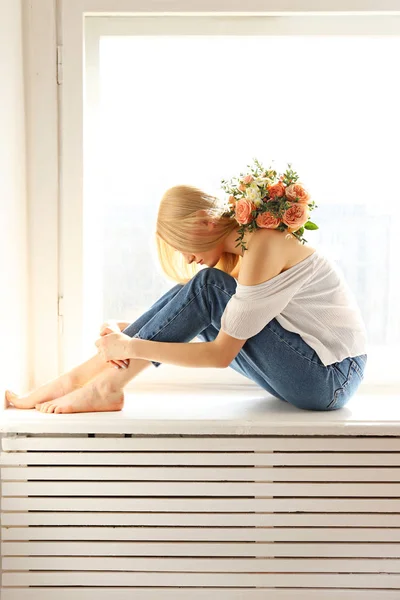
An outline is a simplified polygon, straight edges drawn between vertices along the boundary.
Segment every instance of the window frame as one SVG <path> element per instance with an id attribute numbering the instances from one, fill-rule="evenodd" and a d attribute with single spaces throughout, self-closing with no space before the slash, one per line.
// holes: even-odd
<path id="1" fill-rule="evenodd" d="M 95 58 L 92 45 L 104 31 L 120 35 L 131 35 L 127 17 L 147 19 L 167 15 L 181 18 L 197 16 L 221 17 L 221 22 L 232 25 L 232 17 L 249 18 L 256 29 L 261 27 L 259 16 L 270 16 L 275 18 L 270 21 L 276 35 L 284 35 L 283 29 L 276 29 L 280 24 L 276 17 L 285 17 L 285 34 L 299 34 L 299 17 L 313 17 L 313 24 L 306 18 L 302 23 L 301 31 L 310 35 L 335 35 L 339 33 L 355 34 L 400 35 L 400 13 L 394 1 L 377 0 L 369 3 L 369 10 L 360 8 L 358 1 L 329 1 L 321 12 L 319 0 L 292 0 L 286 3 L 286 9 L 282 10 L 279 0 L 249 1 L 246 12 L 233 11 L 231 2 L 228 11 L 224 0 L 217 0 L 205 3 L 199 0 L 192 3 L 189 11 L 184 0 L 161 2 L 140 0 L 63 0 L 59 6 L 58 18 L 58 43 L 62 48 L 62 83 L 59 87 L 59 145 L 60 159 L 59 222 L 58 226 L 60 255 L 59 266 L 58 296 L 63 299 L 59 330 L 60 350 L 59 371 L 63 372 L 76 365 L 81 355 L 81 334 L 83 322 L 82 289 L 83 259 L 82 250 L 83 167 L 84 163 L 84 93 L 95 93 L 95 90 L 84 90 L 85 55 L 88 68 L 95 67 Z M 213 383 L 243 383 L 245 379 L 230 369 L 223 370 L 213 369 Z M 204 370 L 198 368 L 198 381 L 193 382 L 193 371 L 177 367 L 180 371 L 178 380 L 199 384 L 204 380 Z M 163 364 L 162 382 L 176 381 L 176 368 Z M 351 24 L 348 19 L 349 14 L 358 18 Z M 326 30 L 321 30 L 322 23 L 326 26 Z M 146 372 L 139 378 L 146 379 Z M 85 39 L 85 30 L 90 33 Z"/>

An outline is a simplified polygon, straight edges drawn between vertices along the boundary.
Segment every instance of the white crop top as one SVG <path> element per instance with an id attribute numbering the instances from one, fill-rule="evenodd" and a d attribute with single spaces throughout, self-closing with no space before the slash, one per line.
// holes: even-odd
<path id="1" fill-rule="evenodd" d="M 221 329 L 233 338 L 246 339 L 258 334 L 274 317 L 285 330 L 299 334 L 308 345 L 314 349 L 325 366 L 340 361 L 345 358 L 367 353 L 367 333 L 360 311 L 353 293 L 347 284 L 342 274 L 332 260 L 316 251 L 294 266 L 265 282 L 251 286 L 243 285 L 238 282 L 235 294 L 229 299 L 221 318 Z"/>

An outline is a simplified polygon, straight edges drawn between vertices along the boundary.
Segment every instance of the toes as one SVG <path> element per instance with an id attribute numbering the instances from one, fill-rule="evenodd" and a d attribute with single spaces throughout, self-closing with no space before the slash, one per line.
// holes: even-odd
<path id="1" fill-rule="evenodd" d="M 4 402 L 4 408 L 8 408 L 10 405 L 14 405 L 12 403 L 12 400 L 18 397 L 17 394 L 16 394 L 9 390 L 7 390 L 5 391 Z"/>
<path id="2" fill-rule="evenodd" d="M 51 402 L 46 402 L 44 403 L 40 403 L 35 405 L 36 410 L 37 410 L 43 413 L 58 413 L 69 412 L 68 407 L 64 407 L 55 403 Z"/>

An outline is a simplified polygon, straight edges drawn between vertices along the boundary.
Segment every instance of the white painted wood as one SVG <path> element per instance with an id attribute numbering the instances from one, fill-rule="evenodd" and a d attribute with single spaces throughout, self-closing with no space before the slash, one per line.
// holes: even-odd
<path id="1" fill-rule="evenodd" d="M 83 258 L 82 252 L 83 226 L 83 135 L 84 128 L 83 117 L 83 61 L 83 18 L 80 3 L 69 3 L 62 0 L 60 4 L 61 42 L 63 49 L 63 83 L 60 96 L 62 111 L 60 123 L 61 134 L 60 143 L 62 158 L 61 168 L 62 172 L 62 179 L 60 199 L 60 233 L 62 242 L 60 247 L 62 275 L 60 279 L 60 293 L 64 299 L 63 334 L 61 371 L 65 372 L 82 361 L 81 334 L 83 321 L 82 306 Z M 75 294 L 70 292 L 77 280 L 79 284 Z M 75 263 L 75 272 L 69 267 Z M 72 230 L 75 235 L 69 235 Z"/>
<path id="2" fill-rule="evenodd" d="M 190 589 L 190 600 L 209 600 L 217 597 L 221 600 L 364 600 L 377 600 L 377 590 L 351 590 L 337 588 L 333 590 L 311 589 L 307 588 L 299 589 L 292 588 L 288 590 L 275 588 L 257 588 L 227 589 L 210 587 L 202 589 Z M 176 588 L 150 588 L 134 589 L 134 600 L 188 600 L 188 590 Z M 53 600 L 55 592 L 53 588 L 38 587 L 34 589 L 9 588 L 4 590 L 2 600 Z M 92 588 L 74 589 L 73 596 L 74 600 L 109 600 L 110 588 Z M 132 600 L 132 588 L 119 587 L 112 590 L 112 597 L 116 600 Z M 398 600 L 398 592 L 394 590 L 387 590 L 379 589 L 379 600 Z M 65 589 L 57 588 L 57 600 L 71 600 L 71 589 Z"/>
<path id="3" fill-rule="evenodd" d="M 115 496 L 116 492 L 121 496 L 235 496 L 290 496 L 294 497 L 303 496 L 325 496 L 348 497 L 355 496 L 378 497 L 400 497 L 400 483 L 339 483 L 335 482 L 319 483 L 247 483 L 225 482 L 218 483 L 204 482 L 112 482 L 68 482 L 66 485 L 58 482 L 9 482 L 5 481 L 2 486 L 4 496 L 32 495 L 63 496 L 85 495 L 96 496 Z"/>
<path id="4" fill-rule="evenodd" d="M 37 512 L 33 513 L 15 512 L 4 512 L 2 516 L 3 526 L 56 525 L 98 525 L 151 526 L 177 526 L 216 527 L 237 526 L 239 522 L 241 527 L 328 527 L 370 527 L 379 528 L 400 527 L 400 514 L 322 514 L 313 513 L 309 514 L 245 513 L 170 513 L 166 512 L 162 513 L 136 512 L 129 513 L 85 512 Z M 166 506 L 160 504 L 160 509 Z"/>
<path id="5" fill-rule="evenodd" d="M 351 466 L 400 467 L 400 452 L 383 453 L 369 452 L 357 453 L 331 452 L 278 452 L 209 452 L 200 454 L 192 452 L 109 452 L 94 453 L 90 452 L 51 452 L 51 462 L 58 465 L 179 465 L 202 466 L 206 465 L 221 466 L 277 466 L 306 465 L 321 466 Z M 50 458 L 48 452 L 0 452 L 0 465 L 38 465 L 49 464 Z"/>
<path id="6" fill-rule="evenodd" d="M 132 467 L 74 466 L 54 467 L 50 466 L 40 467 L 4 467 L 0 469 L 2 481 L 48 480 L 55 481 L 75 480 L 94 481 L 159 481 L 163 482 L 170 481 L 222 482 L 227 481 L 231 482 L 242 481 L 267 482 L 325 482 L 327 478 L 327 469 L 319 468 L 293 468 L 283 467 L 268 468 L 248 466 L 243 468 L 229 467 L 192 467 L 188 465 L 184 467 L 160 467 L 154 466 Z M 329 468 L 329 482 L 400 482 L 400 469 L 395 467 L 374 469 L 370 468 L 353 468 L 349 467 L 339 468 Z"/>
<path id="7" fill-rule="evenodd" d="M 267 498 L 239 498 L 231 497 L 219 498 L 207 497 L 203 498 L 189 497 L 183 498 L 175 497 L 125 497 L 111 498 L 97 497 L 94 504 L 92 498 L 70 497 L 3 497 L 2 502 L 3 510 L 32 510 L 91 511 L 142 511 L 190 513 L 195 512 L 215 512 L 220 513 L 243 512 L 296 512 L 313 513 L 317 508 L 319 512 L 334 514 L 332 513 L 399 513 L 399 498 L 320 498 L 316 499 L 304 497 L 271 499 Z"/>
<path id="8" fill-rule="evenodd" d="M 23 49 L 25 40 L 21 25 L 22 0 L 15 0 L 11 2 L 0 1 L 0 216 L 1 227 L 0 248 L 0 268 L 2 287 L 0 302 L 0 328 L 4 343 L 0 347 L 0 387 L 4 395 L 4 388 L 21 389 L 28 385 L 29 357 L 29 338 L 27 334 L 31 321 L 30 314 L 28 261 L 29 263 L 28 228 L 29 211 L 27 201 L 26 150 L 26 100 L 24 96 L 24 64 Z"/>
<path id="9" fill-rule="evenodd" d="M 5 527 L 3 533 L 3 540 L 101 540 L 180 541 L 184 542 L 199 541 L 233 542 L 250 541 L 262 542 L 273 541 L 293 541 L 294 535 L 297 542 L 316 542 L 320 541 L 341 542 L 400 542 L 400 529 L 372 528 L 296 528 L 295 534 L 291 528 L 264 527 L 252 528 L 240 527 L 217 527 L 213 528 L 199 527 L 108 527 L 44 527 Z M 400 557 L 400 544 L 397 545 Z"/>
<path id="10" fill-rule="evenodd" d="M 30 374 L 29 387 L 31 389 L 59 374 L 57 301 L 58 295 L 58 157 L 58 114 L 56 70 L 56 13 L 54 0 L 40 0 L 40 2 L 22 2 L 23 12 L 24 54 L 26 101 L 28 212 L 28 224 L 30 292 L 29 299 Z M 43 351 L 43 339 L 46 339 L 46 352 Z"/>
<path id="11" fill-rule="evenodd" d="M 179 16 L 169 15 L 168 20 L 168 30 L 164 20 L 155 18 L 151 15 L 129 15 L 120 17 L 115 15 L 97 17 L 93 16 L 87 20 L 86 39 L 92 35 L 94 43 L 102 36 L 165 35 L 167 30 L 170 35 L 179 35 L 183 32 L 187 35 L 238 35 L 266 35 L 270 36 L 301 35 L 321 35 L 325 36 L 338 35 L 383 35 L 387 36 L 399 34 L 399 16 L 389 15 L 376 15 L 373 19 L 368 15 L 350 19 L 344 15 L 314 16 L 310 18 L 298 18 L 298 16 L 281 15 L 273 18 L 262 18 L 250 14 L 239 17 L 230 15 L 221 15 L 217 17 L 204 14 L 194 17 L 188 14 Z"/>
<path id="12" fill-rule="evenodd" d="M 360 435 L 278 435 L 267 421 L 268 409 L 264 409 L 263 426 L 270 432 L 263 435 L 200 434 L 204 421 L 198 416 L 197 435 L 126 435 L 133 417 L 102 414 L 109 432 L 86 434 L 73 432 L 72 422 L 84 423 L 79 419 L 64 420 L 64 433 L 39 431 L 41 422 L 50 423 L 52 415 L 39 415 L 38 431 L 21 433 L 5 431 L 1 454 L 3 591 L 9 593 L 15 584 L 23 594 L 31 584 L 42 599 L 44 587 L 57 594 L 70 585 L 89 596 L 95 585 L 111 594 L 149 590 L 175 591 L 186 587 L 185 593 L 208 591 L 221 586 L 217 596 L 242 590 L 242 600 L 250 600 L 249 591 L 275 592 L 288 592 L 315 591 L 323 598 L 322 592 L 361 593 L 370 592 L 400 592 L 400 482 L 398 464 L 400 449 L 400 436 L 365 435 L 369 421 L 355 420 L 351 416 L 336 417 L 336 434 L 353 422 Z M 235 419 L 224 420 L 221 401 L 219 419 L 210 421 L 223 432 L 227 423 L 235 423 Z M 245 421 L 235 430 L 250 429 L 256 418 L 250 407 Z M 312 423 L 304 410 L 298 423 Z M 281 421 L 294 424 L 289 414 L 282 412 Z M 276 408 L 271 413 L 279 425 Z M 24 411 L 28 425 L 31 417 Z M 155 423 L 148 417 L 148 427 Z"/>
<path id="13" fill-rule="evenodd" d="M 258 393 L 243 390 L 238 392 L 206 394 L 192 392 L 157 394 L 153 392 L 127 396 L 125 410 L 108 413 L 46 414 L 36 410 L 25 411 L 11 408 L 6 410 L 0 423 L 0 433 L 59 433 L 72 435 L 81 434 L 131 434 L 136 438 L 110 441 L 110 447 L 102 446 L 103 450 L 118 449 L 140 449 L 139 443 L 149 444 L 149 440 L 142 442 L 135 436 L 179 435 L 190 436 L 225 435 L 237 437 L 267 435 L 276 437 L 290 435 L 296 438 L 303 435 L 324 437 L 315 439 L 321 451 L 325 450 L 323 445 L 326 436 L 396 436 L 395 440 L 388 439 L 382 442 L 390 450 L 399 451 L 400 415 L 399 396 L 371 396 L 358 394 L 352 398 L 348 407 L 333 411 L 305 411 L 272 397 L 262 390 Z M 91 443 L 95 449 L 97 442 L 89 438 L 74 449 L 88 449 Z M 198 444 L 193 450 L 206 449 L 207 439 L 203 438 L 202 445 Z M 235 447 L 235 440 L 230 440 L 230 449 L 240 451 L 242 446 Z M 221 448 L 210 446 L 209 451 L 224 449 L 222 439 Z M 302 446 L 296 447 L 296 442 L 292 440 L 293 450 L 299 450 Z M 152 448 L 148 445 L 142 447 L 156 452 L 157 446 Z M 354 451 L 362 451 L 363 447 L 353 446 Z M 51 450 L 59 450 L 68 446 L 55 447 Z M 272 444 L 264 449 L 275 450 Z M 165 443 L 179 444 L 179 440 Z M 160 446 L 160 451 L 164 451 L 167 446 Z M 183 444 L 176 449 L 185 450 Z M 60 444 L 69 444 L 67 439 Z M 260 445 L 255 450 L 263 450 Z M 363 449 L 368 450 L 366 442 Z M 345 451 L 344 447 L 335 449 Z"/>
<path id="14" fill-rule="evenodd" d="M 153 452 L 149 453 L 139 452 L 103 452 L 99 453 L 91 452 L 51 452 L 51 456 L 45 452 L 7 452 L 0 453 L 0 465 L 36 465 L 49 464 L 50 457 L 53 464 L 62 465 L 150 465 L 180 465 L 201 466 L 208 465 L 221 466 L 276 466 L 310 465 L 317 466 L 371 466 L 382 467 L 389 466 L 393 467 L 400 466 L 400 452 L 383 453 L 369 452 L 360 453 L 320 452 L 315 453 L 307 452 L 296 453 L 272 451 L 268 452 L 209 452 L 205 453 L 183 452 Z"/>
<path id="15" fill-rule="evenodd" d="M 249 558 L 205 558 L 111 557 L 51 557 L 51 568 L 55 570 L 98 571 L 104 570 L 111 571 L 139 571 L 150 572 L 154 571 L 167 572 L 171 571 L 188 572 L 253 572 L 264 573 L 277 572 L 374 573 L 400 573 L 400 559 L 370 559 L 362 560 L 354 558 L 334 559 L 320 559 L 316 558 L 300 559 L 260 559 L 256 560 Z M 3 570 L 45 570 L 49 568 L 49 557 L 4 557 L 3 562 Z"/>
<path id="16" fill-rule="evenodd" d="M 342 573 L 338 574 L 328 573 L 294 573 L 277 574 L 243 573 L 161 573 L 94 572 L 3 572 L 3 586 L 52 585 L 60 586 L 77 585 L 90 585 L 113 586 L 129 585 L 134 586 L 185 586 L 189 588 L 196 587 L 221 586 L 228 587 L 270 586 L 287 587 L 326 587 L 373 588 L 400 589 L 400 575 L 394 574 L 353 574 Z"/>
<path id="17" fill-rule="evenodd" d="M 109 413 L 45 414 L 35 410 L 6 409 L 0 422 L 0 432 L 8 435 L 13 433 L 24 434 L 63 433 L 63 439 L 54 442 L 54 446 L 49 446 L 49 440 L 37 441 L 30 437 L 20 449 L 45 449 L 47 445 L 52 451 L 66 449 L 74 450 L 96 449 L 96 444 L 103 450 L 173 450 L 206 450 L 213 451 L 226 450 L 239 451 L 247 448 L 254 451 L 287 450 L 283 441 L 275 448 L 272 441 L 262 439 L 255 445 L 244 436 L 291 436 L 290 447 L 291 451 L 315 450 L 318 446 L 320 451 L 371 451 L 377 450 L 400 451 L 400 403 L 397 396 L 376 396 L 372 397 L 357 395 L 351 400 L 351 407 L 333 411 L 304 411 L 278 399 L 261 393 L 256 395 L 244 391 L 239 397 L 228 393 L 211 395 L 198 393 L 162 394 L 145 393 L 126 398 L 126 410 Z M 133 438 L 110 439 L 103 442 L 87 437 L 88 433 L 97 435 L 112 434 L 112 438 L 129 434 Z M 208 437 L 209 436 L 230 436 L 227 440 L 223 437 L 220 442 L 210 440 L 211 447 L 207 448 Z M 170 436 L 164 443 L 156 441 L 152 448 L 154 436 Z M 2 445 L 3 450 L 12 449 L 11 442 L 4 438 Z M 370 440 L 374 437 L 393 436 L 394 439 Z M 305 446 L 302 436 L 315 439 Z M 367 439 L 351 440 L 350 436 L 367 436 Z M 174 435 L 186 436 L 182 441 Z"/>
<path id="18" fill-rule="evenodd" d="M 378 14 L 387 13 L 396 14 L 400 12 L 399 4 L 397 0 L 344 0 L 324 0 L 323 4 L 318 0 L 286 0 L 283 5 L 280 0 L 250 0 L 244 8 L 242 0 L 193 0 L 189 5 L 180 0 L 153 0 L 149 3 L 144 0 L 66 0 L 67 4 L 72 5 L 71 9 L 82 14 L 86 12 L 92 14 L 100 13 L 115 14 L 121 13 L 128 14 L 137 12 L 144 13 L 164 12 L 198 14 L 213 12 L 212 13 L 246 14 L 251 13 L 262 14 L 271 13 L 275 14 L 334 13 L 369 13 Z"/>
<path id="19" fill-rule="evenodd" d="M 126 556 L 145 556 L 168 557 L 176 556 L 199 557 L 283 557 L 370 558 L 399 558 L 400 545 L 396 543 L 330 543 L 272 542 L 268 543 L 258 542 L 219 542 L 170 542 L 154 541 L 150 542 L 108 541 L 78 541 L 59 541 L 47 542 L 35 539 L 34 543 L 24 542 L 2 541 L 2 552 L 4 556 L 16 555 L 21 556 L 37 556 L 41 555 L 56 556 L 68 555 L 73 556 L 107 556 L 111 555 Z"/>

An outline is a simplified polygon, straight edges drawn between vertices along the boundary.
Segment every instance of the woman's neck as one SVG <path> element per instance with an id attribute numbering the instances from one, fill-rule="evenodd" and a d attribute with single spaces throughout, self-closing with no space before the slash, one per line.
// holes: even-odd
<path id="1" fill-rule="evenodd" d="M 233 254 L 243 256 L 243 250 L 241 245 L 237 245 L 237 239 L 239 235 L 238 232 L 239 227 L 236 227 L 224 240 L 223 250 L 226 252 L 229 252 Z M 245 231 L 243 239 L 244 243 L 248 242 L 250 238 L 254 232 Z"/>

